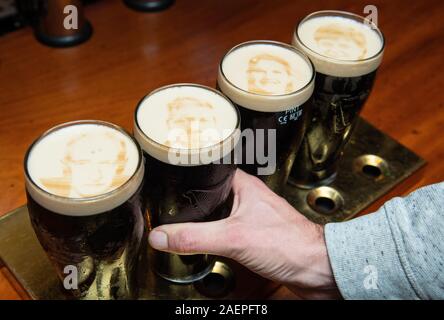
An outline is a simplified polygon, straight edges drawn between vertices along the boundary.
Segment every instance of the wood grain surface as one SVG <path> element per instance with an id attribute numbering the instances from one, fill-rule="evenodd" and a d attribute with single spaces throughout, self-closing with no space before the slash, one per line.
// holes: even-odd
<path id="1" fill-rule="evenodd" d="M 159 86 L 180 82 L 192 82 L 215 86 L 218 62 L 226 51 L 240 42 L 257 39 L 268 39 L 289 42 L 296 22 L 310 12 L 325 9 L 345 10 L 361 14 L 368 1 L 342 0 L 313 0 L 307 1 L 285 0 L 229 0 L 219 1 L 197 0 L 179 0 L 169 10 L 157 13 L 139 13 L 126 8 L 120 0 L 101 0 L 87 7 L 86 14 L 94 28 L 93 37 L 85 44 L 69 49 L 55 49 L 43 46 L 34 39 L 32 29 L 28 28 L 0 37 L 0 216 L 25 203 L 25 197 L 22 164 L 26 149 L 35 138 L 50 127 L 68 121 L 82 119 L 99 119 L 113 122 L 131 130 L 134 107 L 141 97 Z M 379 25 L 386 37 L 386 51 L 373 91 L 363 111 L 363 116 L 370 122 L 426 159 L 428 164 L 419 177 L 400 186 L 366 211 L 370 212 L 390 197 L 402 195 L 421 186 L 444 180 L 444 108 L 443 104 L 444 72 L 443 56 L 444 50 L 444 2 L 440 0 L 421 1 L 417 0 L 407 2 L 399 0 L 381 1 L 373 0 L 379 11 Z M 26 298 L 3 267 L 0 273 L 0 299 L 15 299 Z M 296 297 L 283 287 L 272 295 L 273 299 L 291 299 Z"/>

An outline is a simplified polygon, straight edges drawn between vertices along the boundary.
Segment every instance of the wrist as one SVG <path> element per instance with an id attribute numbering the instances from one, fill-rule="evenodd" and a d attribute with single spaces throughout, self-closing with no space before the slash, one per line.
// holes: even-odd
<path id="1" fill-rule="evenodd" d="M 324 233 L 324 226 L 315 224 L 308 221 L 309 226 L 305 229 L 310 236 L 307 237 L 307 241 L 303 247 L 303 253 L 298 257 L 302 258 L 303 263 L 297 275 L 297 280 L 285 285 L 300 298 L 305 299 L 340 299 L 341 295 L 335 281 L 332 269 L 330 263 Z"/>
<path id="2" fill-rule="evenodd" d="M 337 288 L 332 269 L 328 255 L 327 247 L 324 232 L 324 226 L 322 225 L 314 224 L 314 236 L 313 246 L 311 254 L 312 265 L 310 278 L 313 280 L 312 288 L 317 289 L 332 289 Z"/>
<path id="3" fill-rule="evenodd" d="M 295 255 L 298 260 L 299 269 L 297 273 L 297 281 L 295 281 L 290 285 L 296 285 L 296 287 L 317 290 L 327 290 L 336 289 L 337 287 L 333 274 L 328 255 L 324 232 L 324 226 L 313 223 L 307 220 L 307 225 L 305 226 L 306 236 L 303 245 L 299 247 L 300 252 Z"/>

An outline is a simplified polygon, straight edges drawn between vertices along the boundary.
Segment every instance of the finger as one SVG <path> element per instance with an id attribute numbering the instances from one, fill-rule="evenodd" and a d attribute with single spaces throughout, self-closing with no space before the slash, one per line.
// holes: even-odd
<path id="1" fill-rule="evenodd" d="M 191 254 L 204 253 L 224 256 L 228 256 L 233 245 L 229 243 L 227 236 L 227 231 L 228 225 L 225 219 L 219 221 L 199 223 L 186 223 L 163 225 L 152 230 L 149 235 L 149 242 L 152 247 L 158 250 L 181 254 Z"/>

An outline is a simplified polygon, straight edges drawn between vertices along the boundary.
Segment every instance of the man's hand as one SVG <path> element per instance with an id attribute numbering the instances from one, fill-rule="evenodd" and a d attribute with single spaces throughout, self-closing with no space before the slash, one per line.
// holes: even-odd
<path id="1" fill-rule="evenodd" d="M 261 180 L 238 169 L 233 180 L 234 203 L 231 214 L 228 218 L 214 222 L 173 224 L 160 226 L 152 230 L 149 236 L 149 242 L 154 249 L 182 254 L 206 253 L 223 256 L 234 259 L 262 276 L 285 285 L 300 295 L 307 298 L 324 298 L 339 297 L 328 258 L 322 226 L 313 223 L 298 212 L 284 199 L 273 193 Z"/>

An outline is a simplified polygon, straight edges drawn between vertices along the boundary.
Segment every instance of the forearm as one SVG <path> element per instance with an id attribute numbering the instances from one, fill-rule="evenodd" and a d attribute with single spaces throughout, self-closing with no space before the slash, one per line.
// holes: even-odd
<path id="1" fill-rule="evenodd" d="M 443 256 L 444 220 L 444 184 L 439 184 L 420 189 L 405 198 L 395 198 L 388 202 L 375 213 L 343 223 L 326 224 L 325 234 L 328 253 L 336 282 L 343 297 L 347 299 L 425 299 L 442 298 L 444 294 L 444 280 L 442 276 L 444 260 Z"/>
<path id="2" fill-rule="evenodd" d="M 325 230 L 326 241 L 331 264 L 340 292 L 345 299 L 387 299 L 399 297 L 399 292 L 403 292 L 406 299 L 416 299 L 417 297 L 410 285 L 398 256 L 398 252 L 385 215 L 385 209 L 381 207 L 379 211 L 370 215 L 342 223 L 327 224 Z"/>

